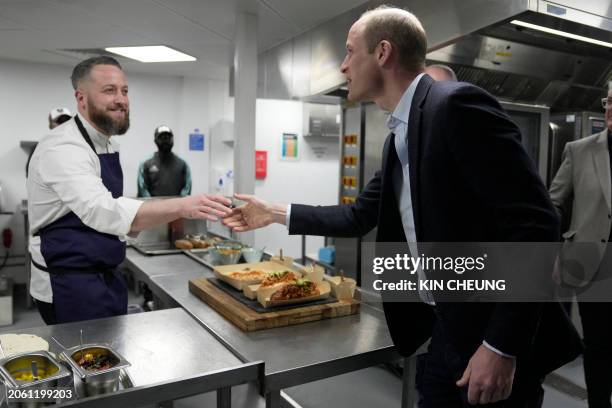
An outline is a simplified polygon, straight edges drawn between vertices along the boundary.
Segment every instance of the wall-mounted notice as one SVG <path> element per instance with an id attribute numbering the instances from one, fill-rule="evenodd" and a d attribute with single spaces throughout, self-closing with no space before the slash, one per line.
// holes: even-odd
<path id="1" fill-rule="evenodd" d="M 205 142 L 204 135 L 204 134 L 199 132 L 199 129 L 195 128 L 193 132 L 189 134 L 189 150 L 194 151 L 204 151 Z"/>
<path id="2" fill-rule="evenodd" d="M 294 161 L 299 159 L 298 152 L 298 138 L 297 134 L 283 133 L 281 140 L 281 152 L 280 156 L 281 160 L 292 160 Z"/>

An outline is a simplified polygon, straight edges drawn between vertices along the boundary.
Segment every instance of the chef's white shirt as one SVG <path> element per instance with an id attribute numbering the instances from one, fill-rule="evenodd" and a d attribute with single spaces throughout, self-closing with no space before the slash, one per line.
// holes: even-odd
<path id="1" fill-rule="evenodd" d="M 39 236 L 34 236 L 39 230 L 62 217 L 71 211 L 75 213 L 84 224 L 100 232 L 115 235 L 122 239 L 129 233 L 131 225 L 142 202 L 138 200 L 122 197 L 115 199 L 102 182 L 100 162 L 97 154 L 112 153 L 118 152 L 118 144 L 111 138 L 100 133 L 83 117 L 79 116 L 97 152 L 89 146 L 81 134 L 73 118 L 52 130 L 40 140 L 30 161 L 27 183 L 28 201 L 28 212 L 30 227 L 30 240 L 29 249 L 33 262 L 43 266 L 47 266 L 41 252 Z M 30 294 L 36 299 L 50 304 L 53 300 L 49 274 L 31 264 Z"/>

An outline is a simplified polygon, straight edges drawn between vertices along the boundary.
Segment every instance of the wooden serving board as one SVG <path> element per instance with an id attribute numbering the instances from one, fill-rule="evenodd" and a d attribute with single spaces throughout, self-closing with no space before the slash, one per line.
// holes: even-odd
<path id="1" fill-rule="evenodd" d="M 358 313 L 360 309 L 360 302 L 354 299 L 310 306 L 306 305 L 286 310 L 272 311 L 264 313 L 258 313 L 233 298 L 222 290 L 210 283 L 204 278 L 198 278 L 189 281 L 190 292 L 197 296 L 234 324 L 244 331 L 254 331 L 298 324 L 330 318 L 345 316 Z"/>

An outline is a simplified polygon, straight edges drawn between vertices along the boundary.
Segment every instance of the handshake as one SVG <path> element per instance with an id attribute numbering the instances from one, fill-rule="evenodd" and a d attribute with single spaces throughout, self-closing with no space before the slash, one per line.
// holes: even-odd
<path id="1" fill-rule="evenodd" d="M 220 217 L 222 223 L 237 232 L 245 232 L 264 227 L 272 223 L 286 224 L 286 216 L 287 204 L 281 204 L 269 203 L 251 195 L 235 194 L 234 198 L 245 203 L 240 206 L 232 208 L 231 200 L 225 197 L 217 195 L 201 195 L 185 198 L 194 202 L 189 207 L 192 211 L 186 211 L 183 215 L 184 218 L 204 218 L 213 221 L 217 221 Z"/>

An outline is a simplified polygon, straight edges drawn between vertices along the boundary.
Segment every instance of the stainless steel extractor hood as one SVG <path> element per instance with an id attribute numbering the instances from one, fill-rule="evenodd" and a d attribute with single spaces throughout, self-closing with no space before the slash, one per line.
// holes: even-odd
<path id="1" fill-rule="evenodd" d="M 457 72 L 459 79 L 477 84 L 501 99 L 516 102 L 547 105 L 556 110 L 599 110 L 598 101 L 612 75 L 612 48 L 605 47 L 565 38 L 512 24 L 513 19 L 612 43 L 612 0 L 559 0 L 555 2 L 540 0 L 442 0 L 434 2 L 427 0 L 405 0 L 394 3 L 412 11 L 420 18 L 428 33 L 430 61 L 450 64 Z M 364 10 L 377 6 L 381 1 L 371 1 L 274 48 L 260 54 L 258 96 L 263 98 L 302 99 L 322 94 L 342 96 L 343 92 L 339 89 L 345 82 L 338 68 L 344 56 L 344 43 L 348 29 Z"/>
<path id="2" fill-rule="evenodd" d="M 459 80 L 475 83 L 501 99 L 549 106 L 558 111 L 567 110 L 601 110 L 600 98 L 605 95 L 608 83 L 612 78 L 612 10 L 612 1 L 559 1 L 554 3 L 540 0 L 532 4 L 529 10 L 461 38 L 451 45 L 428 53 L 429 62 L 441 62 L 449 65 L 456 70 Z M 609 47 L 569 38 L 514 24 L 517 21 L 609 43 Z M 578 10 L 569 6 L 583 8 Z"/>

